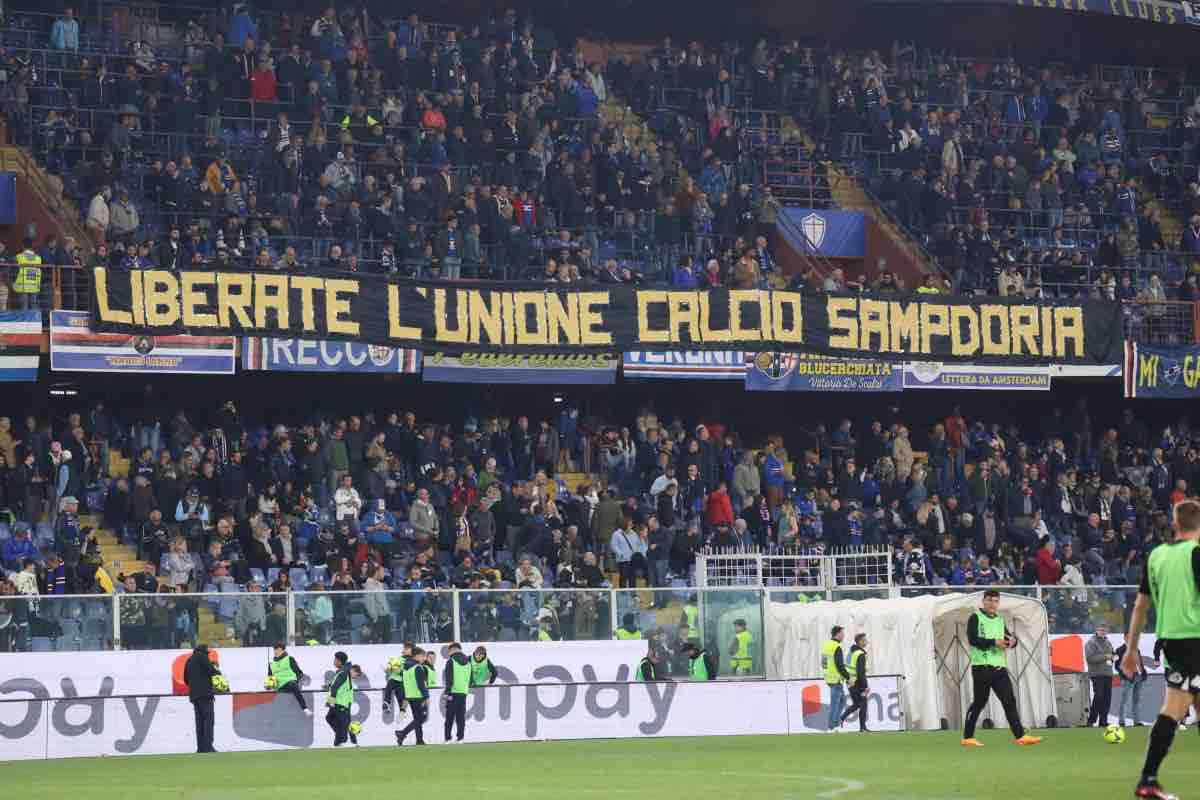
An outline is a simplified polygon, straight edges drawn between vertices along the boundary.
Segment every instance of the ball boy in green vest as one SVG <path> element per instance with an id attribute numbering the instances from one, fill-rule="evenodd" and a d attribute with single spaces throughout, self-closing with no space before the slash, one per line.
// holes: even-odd
<path id="1" fill-rule="evenodd" d="M 335 675 L 329 686 L 325 703 L 329 708 L 325 719 L 334 732 L 334 746 L 340 746 L 348 740 L 357 746 L 357 736 L 350 731 L 351 713 L 354 691 L 353 679 L 361 676 L 361 671 L 358 666 L 350 663 L 346 652 L 338 651 L 334 656 Z"/>
<path id="2" fill-rule="evenodd" d="M 1026 734 L 1020 719 L 1013 685 L 1007 669 L 1006 650 L 1016 647 L 1017 639 L 1005 626 L 1003 619 L 999 614 L 1000 594 L 997 590 L 984 591 L 982 608 L 969 618 L 967 630 L 972 673 L 974 699 L 966 714 L 965 728 L 961 744 L 965 746 L 982 747 L 982 743 L 975 738 L 975 726 L 993 691 L 998 697 L 1015 740 L 1018 745 L 1037 745 L 1043 738 Z"/>
<path id="3" fill-rule="evenodd" d="M 410 658 L 414 642 L 407 641 L 403 643 L 401 656 L 389 659 L 384 668 L 386 680 L 382 703 L 382 710 L 386 713 L 391 709 L 393 697 L 396 704 L 398 713 L 402 712 L 404 707 L 403 672 L 405 662 Z"/>
<path id="4" fill-rule="evenodd" d="M 312 710 L 307 705 L 300 688 L 300 682 L 304 674 L 295 659 L 287 653 L 285 643 L 279 642 L 274 645 L 274 657 L 269 665 L 268 676 L 275 680 L 275 691 L 279 693 L 286 692 L 293 695 L 306 715 L 311 716 Z"/>
<path id="5" fill-rule="evenodd" d="M 449 645 L 449 653 L 443 673 L 443 682 L 446 689 L 444 696 L 448 697 L 444 714 L 444 736 L 446 743 L 451 741 L 452 727 L 457 726 L 456 741 L 463 742 L 465 723 L 466 700 L 471 688 L 473 671 L 471 661 L 462 650 L 461 644 L 454 642 Z"/>
<path id="6" fill-rule="evenodd" d="M 403 745 L 405 739 L 409 733 L 415 733 L 417 745 L 424 745 L 423 727 L 428 715 L 428 689 L 424 650 L 418 646 L 414 646 L 410 657 L 405 663 L 402 680 L 405 698 L 412 715 L 409 725 L 395 733 L 397 745 Z"/>
<path id="7" fill-rule="evenodd" d="M 689 664 L 688 676 L 691 681 L 706 681 L 715 680 L 718 674 L 717 661 L 715 657 L 706 650 L 702 650 L 696 643 L 689 642 L 683 646 L 683 651 L 687 656 Z"/>
<path id="8" fill-rule="evenodd" d="M 1156 610 L 1156 633 L 1163 646 L 1167 686 L 1163 705 L 1152 729 L 1141 778 L 1135 791 L 1135 797 L 1176 800 L 1176 796 L 1165 791 L 1158 780 L 1159 768 L 1169 751 L 1177 728 L 1187 715 L 1190 705 L 1200 711 L 1200 501 L 1184 500 L 1174 506 L 1175 539 L 1172 543 L 1160 545 L 1150 551 L 1126 638 L 1126 652 L 1121 665 L 1123 675 L 1137 674 L 1137 647 L 1152 604 Z"/>
<path id="9" fill-rule="evenodd" d="M 478 645 L 474 650 L 471 659 L 471 686 L 484 686 L 493 684 L 497 680 L 498 674 L 496 668 L 490 660 L 486 648 Z"/>

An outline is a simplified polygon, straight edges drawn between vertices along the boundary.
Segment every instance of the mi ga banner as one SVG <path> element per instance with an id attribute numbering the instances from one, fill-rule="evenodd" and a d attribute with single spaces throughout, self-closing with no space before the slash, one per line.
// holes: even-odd
<path id="1" fill-rule="evenodd" d="M 453 382 L 491 384 L 613 384 L 616 380 L 618 362 L 616 356 L 583 354 L 475 353 L 466 353 L 456 356 L 439 352 L 424 355 L 423 380 L 433 382 Z"/>
<path id="2" fill-rule="evenodd" d="M 777 230 L 793 247 L 801 252 L 815 253 L 830 258 L 864 258 L 866 253 L 866 216 L 861 212 L 819 210 L 808 208 L 783 208 L 780 213 L 782 219 L 777 225 Z"/>
<path id="3" fill-rule="evenodd" d="M 806 354 L 770 352 L 761 352 L 754 355 L 745 370 L 745 389 L 753 391 L 811 391 L 860 392 L 898 392 L 903 389 L 902 364 L 877 360 L 837 358 Z"/>
<path id="4" fill-rule="evenodd" d="M 359 342 L 450 354 L 481 352 L 606 354 L 647 350 L 737 350 L 817 353 L 829 356 L 946 362 L 1030 364 L 1114 363 L 1121 356 L 1120 306 L 1103 302 L 1039 301 L 917 296 L 897 299 L 766 290 L 673 290 L 622 285 L 557 288 L 531 284 L 493 288 L 351 274 L 282 274 L 275 272 L 117 270 L 94 268 L 92 322 L 94 330 L 136 336 L 251 336 Z"/>
<path id="5" fill-rule="evenodd" d="M 249 370 L 312 372 L 407 373 L 418 374 L 421 368 L 421 351 L 380 345 L 369 345 L 356 342 L 338 342 L 292 339 L 245 337 L 242 341 L 242 369 Z"/>
<path id="6" fill-rule="evenodd" d="M 1123 373 L 1126 398 L 1177 399 L 1191 399 L 1200 398 L 1200 346 L 1162 347 L 1141 344 L 1127 340 L 1125 347 L 1126 358 Z"/>

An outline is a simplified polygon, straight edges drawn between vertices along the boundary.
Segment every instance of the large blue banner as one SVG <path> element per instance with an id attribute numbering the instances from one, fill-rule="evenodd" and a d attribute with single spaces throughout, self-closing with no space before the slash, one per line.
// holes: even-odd
<path id="1" fill-rule="evenodd" d="M 777 224 L 777 231 L 799 252 L 816 253 L 824 257 L 858 259 L 866 256 L 866 216 L 860 212 L 820 210 L 805 208 L 783 208 L 780 213 Z"/>
<path id="2" fill-rule="evenodd" d="M 246 337 L 242 341 L 242 367 L 247 370 L 313 372 L 420 373 L 421 351 L 362 343 L 272 338 Z"/>
<path id="3" fill-rule="evenodd" d="M 1123 373 L 1126 397 L 1160 399 L 1200 399 L 1200 346 L 1187 346 L 1165 347 L 1139 344 L 1132 341 L 1126 341 L 1126 357 Z"/>
<path id="4" fill-rule="evenodd" d="M 835 358 L 806 354 L 761 352 L 754 355 L 752 362 L 746 366 L 745 389 L 753 391 L 892 392 L 903 391 L 903 364 L 882 361 Z"/>

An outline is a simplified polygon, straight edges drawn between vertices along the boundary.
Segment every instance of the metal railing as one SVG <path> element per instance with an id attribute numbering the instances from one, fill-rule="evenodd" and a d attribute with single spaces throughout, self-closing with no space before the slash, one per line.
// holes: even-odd
<path id="1" fill-rule="evenodd" d="M 0 652 L 74 652 L 189 648 L 199 641 L 222 648 L 268 646 L 280 640 L 296 644 L 397 644 L 407 640 L 425 643 L 527 641 L 595 641 L 663 637 L 674 641 L 686 628 L 686 637 L 722 648 L 732 639 L 734 620 L 742 620 L 764 652 L 765 604 L 914 597 L 981 591 L 984 586 L 882 585 L 754 585 L 698 588 L 494 589 L 250 592 L 229 582 L 217 593 L 134 593 L 0 597 Z M 1051 634 L 1085 632 L 1102 619 L 1115 631 L 1124 628 L 1137 593 L 1137 586 L 995 586 L 1002 591 L 1033 597 L 1047 604 Z"/>

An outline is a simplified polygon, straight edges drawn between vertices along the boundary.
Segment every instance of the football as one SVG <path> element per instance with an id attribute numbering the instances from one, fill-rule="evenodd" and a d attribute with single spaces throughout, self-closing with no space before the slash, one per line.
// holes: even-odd
<path id="1" fill-rule="evenodd" d="M 223 675 L 217 675 L 212 678 L 212 683 L 213 689 L 217 692 L 227 692 L 231 689 L 228 681 Z"/>
<path id="2" fill-rule="evenodd" d="M 273 677 L 267 677 L 264 681 L 264 688 L 267 690 L 273 690 L 277 688 L 277 679 Z"/>
<path id="3" fill-rule="evenodd" d="M 1105 741 L 1111 744 L 1121 744 L 1125 739 L 1125 732 L 1121 726 L 1115 725 L 1108 725 L 1103 735 Z"/>
<path id="4" fill-rule="evenodd" d="M 356 721 L 352 721 L 348 728 L 350 733 L 357 736 L 362 730 L 362 726 L 360 722 Z"/>
<path id="5" fill-rule="evenodd" d="M 387 671 L 395 672 L 400 670 L 404 664 L 403 658 L 396 656 L 390 658 L 387 663 Z"/>

